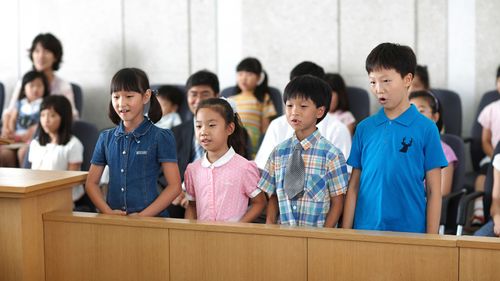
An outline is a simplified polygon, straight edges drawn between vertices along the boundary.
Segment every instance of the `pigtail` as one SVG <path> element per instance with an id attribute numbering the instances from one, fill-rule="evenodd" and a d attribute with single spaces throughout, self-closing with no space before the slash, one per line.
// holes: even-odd
<path id="1" fill-rule="evenodd" d="M 234 113 L 233 117 L 233 121 L 234 125 L 235 126 L 234 131 L 228 138 L 228 145 L 234 149 L 236 153 L 248 159 L 250 155 L 249 154 L 247 148 L 247 141 L 249 137 L 247 132 L 246 131 L 243 127 L 239 116 L 238 113 Z"/>
<path id="2" fill-rule="evenodd" d="M 150 90 L 152 94 L 151 95 L 150 100 L 150 104 L 148 112 L 148 116 L 150 120 L 154 123 L 158 122 L 162 117 L 162 113 L 161 106 L 156 96 L 158 92 Z"/>
<path id="3" fill-rule="evenodd" d="M 254 91 L 254 94 L 258 101 L 262 103 L 263 102 L 264 102 L 265 95 L 269 92 L 268 81 L 268 76 L 266 72 L 264 71 L 262 71 L 260 75 L 261 77 L 260 83 L 259 83 Z"/>

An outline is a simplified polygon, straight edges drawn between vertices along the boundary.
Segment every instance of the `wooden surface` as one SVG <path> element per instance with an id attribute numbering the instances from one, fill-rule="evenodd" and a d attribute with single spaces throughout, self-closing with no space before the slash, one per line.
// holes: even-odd
<path id="1" fill-rule="evenodd" d="M 36 171 L 9 169 L 0 168 L 0 183 L 2 190 L 0 194 L 0 280 L 30 280 L 45 280 L 43 224 L 42 217 L 43 213 L 61 210 L 71 211 L 73 204 L 71 198 L 71 186 L 81 183 L 85 180 L 85 174 L 67 173 L 68 179 L 63 176 L 64 172 L 59 172 L 50 180 L 51 184 L 42 184 L 38 183 L 35 189 L 30 189 L 30 185 L 25 186 L 9 184 L 8 175 L 16 182 L 37 182 L 41 180 L 30 178 L 41 174 Z M 22 180 L 16 179 L 17 176 L 23 176 Z"/>
<path id="2" fill-rule="evenodd" d="M 460 248 L 460 280 L 500 280 L 500 238 L 472 237 L 463 237 L 458 241 L 458 245 Z"/>
<path id="3" fill-rule="evenodd" d="M 115 280 L 135 280 L 142 274 L 147 274 L 147 280 L 459 280 L 460 255 L 458 244 L 462 238 L 435 235 L 329 229 L 295 228 L 275 225 L 207 223 L 172 219 L 123 217 L 83 213 L 53 212 L 44 215 L 46 264 L 48 280 L 102 280 L 117 273 Z M 127 258 L 137 256 L 152 262 L 132 264 Z M 473 246 L 480 242 L 484 248 L 495 247 L 472 238 L 468 243 Z M 120 261 L 107 261 L 116 257 Z M 497 253 L 500 249 L 492 251 Z"/>

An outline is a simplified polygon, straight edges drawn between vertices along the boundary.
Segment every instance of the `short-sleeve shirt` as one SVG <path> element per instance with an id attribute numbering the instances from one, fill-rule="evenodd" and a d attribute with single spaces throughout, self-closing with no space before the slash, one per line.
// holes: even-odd
<path id="1" fill-rule="evenodd" d="M 113 209 L 120 209 L 129 213 L 140 212 L 148 206 L 158 197 L 157 182 L 162 162 L 176 162 L 176 148 L 174 136 L 170 130 L 157 128 L 149 119 L 145 118 L 143 122 L 133 132 L 126 132 L 122 121 L 117 127 L 105 131 L 101 133 L 97 142 L 91 162 L 92 164 L 102 166 L 109 165 L 109 183 L 107 197 L 107 203 Z M 166 216 L 166 210 L 159 215 Z"/>
<path id="2" fill-rule="evenodd" d="M 210 163 L 205 152 L 203 157 L 188 165 L 185 174 L 185 186 L 188 200 L 192 201 L 196 201 L 197 216 L 198 220 L 211 221 L 239 221 L 247 211 L 249 198 L 254 198 L 262 191 L 256 187 L 260 177 L 258 169 L 254 163 L 247 160 L 241 156 L 235 153 L 234 149 L 230 148 L 222 157 L 213 163 Z"/>
<path id="3" fill-rule="evenodd" d="M 330 207 L 330 198 L 336 196 L 346 193 L 348 181 L 348 175 L 347 168 L 344 157 L 341 151 L 321 136 L 317 129 L 315 132 L 301 141 L 300 143 L 303 149 L 302 156 L 305 168 L 305 183 L 303 195 L 290 199 L 286 194 L 284 188 L 284 181 L 288 159 L 293 155 L 293 149 L 299 141 L 295 135 L 281 143 L 274 149 L 269 158 L 258 185 L 260 189 L 270 195 L 276 194 L 278 200 L 280 216 L 280 223 L 293 226 L 308 226 L 323 227 Z"/>
<path id="4" fill-rule="evenodd" d="M 441 140 L 441 143 L 444 154 L 446 159 L 448 163 L 454 165 L 452 166 L 456 166 L 458 160 L 456 155 L 452 148 L 447 144 Z"/>
<path id="5" fill-rule="evenodd" d="M 388 119 L 382 107 L 377 114 L 366 119 L 359 124 L 354 135 L 351 152 L 347 163 L 354 168 L 361 170 L 360 182 L 353 227 L 357 229 L 414 232 L 424 233 L 426 229 L 426 193 L 424 182 L 426 172 L 436 168 L 447 167 L 447 162 L 441 144 L 438 130 L 434 122 L 419 113 L 415 106 L 411 105 L 407 110 L 394 120 Z"/>
<path id="6" fill-rule="evenodd" d="M 486 106 L 481 112 L 478 117 L 478 121 L 482 126 L 484 128 L 491 130 L 491 144 L 494 149 L 500 140 L 500 100 L 491 103 Z"/>
<path id="7" fill-rule="evenodd" d="M 23 133 L 31 126 L 38 124 L 40 117 L 40 107 L 43 99 L 41 98 L 35 100 L 30 103 L 27 98 L 24 98 L 16 102 L 16 106 L 18 114 L 17 113 L 16 128 L 16 133 L 18 134 Z"/>
<path id="8" fill-rule="evenodd" d="M 495 169 L 500 171 L 500 154 L 497 154 L 494 158 L 493 163 L 494 164 L 492 164 Z"/>

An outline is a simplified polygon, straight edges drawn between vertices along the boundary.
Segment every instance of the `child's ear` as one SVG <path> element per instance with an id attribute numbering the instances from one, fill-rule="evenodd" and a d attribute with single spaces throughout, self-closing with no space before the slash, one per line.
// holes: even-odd
<path id="1" fill-rule="evenodd" d="M 151 89 L 150 90 L 149 88 L 143 96 L 143 104 L 147 104 L 149 101 L 151 97 L 152 93 Z"/>
<path id="2" fill-rule="evenodd" d="M 439 112 L 434 113 L 432 115 L 434 123 L 435 122 L 437 122 L 439 120 L 440 116 Z"/>
<path id="3" fill-rule="evenodd" d="M 236 123 L 232 122 L 226 126 L 226 131 L 228 134 L 229 135 L 233 134 L 235 130 L 235 124 Z"/>
<path id="4" fill-rule="evenodd" d="M 324 115 L 326 108 L 325 106 L 322 106 L 317 108 L 317 113 L 316 118 L 318 119 L 324 116 Z"/>
<path id="5" fill-rule="evenodd" d="M 405 87 L 409 88 L 411 86 L 413 78 L 413 74 L 409 73 L 407 75 L 403 77 L 404 82 L 405 86 Z"/>

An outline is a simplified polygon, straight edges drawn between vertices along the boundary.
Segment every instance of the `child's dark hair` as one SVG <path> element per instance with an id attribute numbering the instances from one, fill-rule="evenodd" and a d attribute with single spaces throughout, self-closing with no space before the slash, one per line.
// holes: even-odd
<path id="1" fill-rule="evenodd" d="M 52 70 L 58 70 L 62 62 L 63 50 L 61 42 L 53 35 L 50 33 L 40 33 L 33 39 L 31 47 L 29 50 L 29 57 L 33 63 L 33 53 L 38 43 L 40 43 L 43 48 L 48 50 L 54 54 L 55 61 L 52 66 Z"/>
<path id="2" fill-rule="evenodd" d="M 289 82 L 285 88 L 283 98 L 285 105 L 287 100 L 293 98 L 298 98 L 311 99 L 317 107 L 325 107 L 325 111 L 322 117 L 317 119 L 316 124 L 323 120 L 329 110 L 330 105 L 332 96 L 332 90 L 330 86 L 323 80 L 319 78 L 315 77 L 311 75 L 303 75 L 295 78 Z"/>
<path id="3" fill-rule="evenodd" d="M 34 70 L 30 71 L 29 71 L 23 76 L 22 81 L 20 93 L 18 99 L 19 100 L 21 100 L 26 97 L 25 86 L 36 79 L 41 79 L 42 82 L 44 87 L 43 97 L 47 97 L 50 94 L 48 81 L 46 77 L 43 72 L 39 72 Z"/>
<path id="4" fill-rule="evenodd" d="M 261 64 L 259 60 L 255 58 L 249 57 L 244 59 L 237 65 L 236 70 L 237 72 L 244 71 L 253 73 L 257 75 L 262 79 L 262 75 L 264 75 L 262 82 L 258 84 L 254 91 L 254 95 L 259 102 L 263 102 L 265 95 L 269 92 L 268 83 L 268 75 L 264 72 Z M 242 91 L 237 84 L 236 86 L 238 94 Z"/>
<path id="5" fill-rule="evenodd" d="M 328 73 L 326 74 L 325 75 L 325 79 L 324 79 L 328 85 L 332 88 L 332 91 L 337 93 L 338 100 L 338 104 L 336 110 L 348 111 L 349 109 L 348 96 L 347 97 L 346 85 L 344 80 L 340 74 L 336 73 Z M 329 109 L 332 110 L 334 109 Z"/>
<path id="6" fill-rule="evenodd" d="M 308 61 L 303 61 L 297 65 L 291 70 L 289 79 L 292 80 L 297 77 L 300 76 L 309 74 L 310 75 L 317 77 L 321 79 L 324 79 L 325 73 L 324 69 L 320 66 L 312 62 Z"/>
<path id="7" fill-rule="evenodd" d="M 123 68 L 116 73 L 113 77 L 111 81 L 110 90 L 110 94 L 121 91 L 134 92 L 144 95 L 150 88 L 149 81 L 147 76 L 145 72 L 137 68 Z M 149 119 L 154 123 L 158 122 L 161 119 L 162 115 L 161 107 L 157 99 L 152 96 L 150 98 L 150 104 L 148 114 Z M 119 116 L 115 111 L 112 104 L 110 100 L 109 105 L 108 116 L 113 123 L 117 125 L 119 124 L 121 120 Z"/>
<path id="8" fill-rule="evenodd" d="M 220 90 L 219 81 L 217 75 L 209 71 L 205 70 L 200 70 L 200 71 L 193 73 L 188 79 L 186 83 L 186 90 L 189 91 L 191 87 L 198 86 L 208 86 L 213 90 L 216 95 L 219 94 Z"/>
<path id="9" fill-rule="evenodd" d="M 387 69 L 393 69 L 400 74 L 403 79 L 408 73 L 415 74 L 416 64 L 416 57 L 413 51 L 410 47 L 402 45 L 391 43 L 382 43 L 373 49 L 367 57 L 365 67 L 368 74 L 376 70 Z"/>
<path id="10" fill-rule="evenodd" d="M 200 102 L 196 110 L 195 116 L 199 110 L 203 108 L 208 108 L 213 110 L 221 115 L 224 119 L 227 125 L 233 122 L 235 126 L 234 131 L 228 138 L 227 144 L 235 150 L 235 152 L 246 158 L 247 151 L 246 150 L 245 133 L 238 114 L 234 112 L 229 102 L 224 99 L 218 98 L 210 98 Z"/>
<path id="11" fill-rule="evenodd" d="M 59 95 L 49 95 L 43 99 L 40 108 L 40 113 L 44 110 L 49 109 L 53 109 L 60 117 L 61 122 L 57 132 L 58 138 L 58 144 L 62 145 L 66 145 L 70 141 L 71 135 L 71 131 L 73 119 L 72 109 L 71 105 L 69 101 L 66 97 Z M 39 129 L 38 138 L 39 143 L 43 146 L 51 142 L 51 138 L 43 129 L 41 125 L 41 117 L 38 125 Z"/>
<path id="12" fill-rule="evenodd" d="M 443 126 L 442 113 L 443 110 L 440 102 L 438 98 L 431 92 L 426 90 L 421 90 L 423 91 L 415 91 L 410 93 L 409 98 L 410 101 L 415 98 L 424 98 L 428 103 L 431 108 L 433 114 L 438 113 L 439 113 L 439 117 L 436 123 L 437 127 L 438 127 L 439 131 L 441 131 Z"/>
<path id="13" fill-rule="evenodd" d="M 178 87 L 167 85 L 158 88 L 157 92 L 157 96 L 165 99 L 169 101 L 174 105 L 176 105 L 180 107 L 182 103 L 185 96 L 185 95 Z"/>
<path id="14" fill-rule="evenodd" d="M 500 78 L 500 64 L 497 69 L 497 73 L 496 77 L 497 79 Z"/>
<path id="15" fill-rule="evenodd" d="M 428 73 L 427 66 L 417 65 L 416 68 L 415 72 L 415 76 L 418 76 L 423 85 L 425 89 L 430 89 L 429 75 Z"/>

